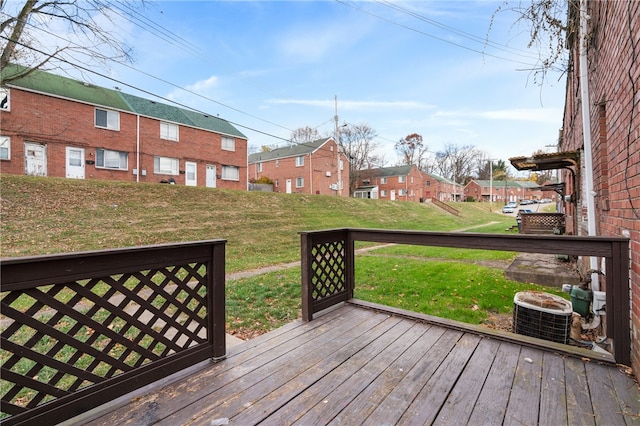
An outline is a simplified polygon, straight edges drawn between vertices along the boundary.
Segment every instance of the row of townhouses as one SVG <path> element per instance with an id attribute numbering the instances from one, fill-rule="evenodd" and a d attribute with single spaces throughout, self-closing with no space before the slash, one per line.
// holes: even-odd
<path id="1" fill-rule="evenodd" d="M 525 188 L 523 182 L 496 183 L 491 192 L 487 181 L 473 181 L 464 187 L 441 177 L 420 171 L 415 165 L 371 169 L 358 171 L 358 181 L 352 187 L 348 158 L 332 137 L 247 155 L 248 138 L 228 122 L 218 117 L 173 106 L 41 71 L 35 71 L 22 78 L 9 81 L 2 89 L 3 101 L 1 110 L 0 147 L 1 172 L 6 173 L 86 179 L 100 179 L 142 182 L 158 182 L 246 190 L 249 182 L 265 177 L 272 180 L 274 192 L 351 196 L 366 198 L 420 202 L 435 199 L 439 201 L 469 200 L 488 201 L 491 193 L 494 201 L 541 198 L 532 188 Z M 3 77 L 24 70 L 16 66 L 2 70 Z"/>
<path id="2" fill-rule="evenodd" d="M 0 112 L 0 154 L 2 173 L 74 178 L 145 182 L 157 182 L 239 189 L 247 189 L 247 137 L 226 121 L 214 116 L 176 107 L 41 71 L 34 71 L 25 77 L 7 82 L 2 88 L 2 108 Z M 19 67 L 10 66 L 2 70 L 2 80 L 23 70 Z"/>

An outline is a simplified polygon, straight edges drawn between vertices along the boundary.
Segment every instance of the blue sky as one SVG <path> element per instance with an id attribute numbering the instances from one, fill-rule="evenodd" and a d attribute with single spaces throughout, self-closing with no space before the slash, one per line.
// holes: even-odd
<path id="1" fill-rule="evenodd" d="M 136 62 L 129 67 L 111 65 L 110 74 L 117 80 L 231 121 L 249 137 L 250 148 L 283 143 L 297 127 L 316 127 L 323 136 L 331 133 L 334 126 L 334 99 L 337 95 L 339 123 L 368 124 L 380 135 L 375 142 L 390 166 L 397 162 L 393 144 L 410 133 L 420 133 L 431 151 L 441 150 L 445 144 L 472 145 L 486 152 L 489 158 L 501 159 L 530 154 L 539 149 L 551 151 L 562 125 L 565 82 L 558 73 L 549 75 L 544 86 L 537 85 L 531 72 L 539 52 L 527 48 L 528 28 L 515 23 L 517 15 L 508 11 L 496 15 L 489 33 L 492 14 L 503 1 L 395 1 L 341 2 L 337 1 L 161 1 L 149 4 L 137 22 L 119 22 L 118 30 L 135 50 Z M 92 76 L 96 84 L 111 87 L 121 85 Z M 148 97 L 127 86 L 121 90 Z"/>

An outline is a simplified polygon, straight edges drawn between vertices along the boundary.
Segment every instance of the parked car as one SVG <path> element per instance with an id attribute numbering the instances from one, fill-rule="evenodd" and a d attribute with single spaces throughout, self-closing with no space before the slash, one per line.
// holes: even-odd
<path id="1" fill-rule="evenodd" d="M 533 201 L 531 200 L 527 200 L 525 199 L 520 201 L 520 205 L 526 205 L 533 204 Z"/>
<path id="2" fill-rule="evenodd" d="M 506 213 L 505 214 L 509 213 L 513 213 L 515 211 L 515 207 L 514 206 L 506 205 L 502 208 L 502 213 Z"/>

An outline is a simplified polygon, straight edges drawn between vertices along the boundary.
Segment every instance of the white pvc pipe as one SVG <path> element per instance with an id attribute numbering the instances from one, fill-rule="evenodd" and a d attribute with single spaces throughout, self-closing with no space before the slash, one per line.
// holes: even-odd
<path id="1" fill-rule="evenodd" d="M 580 0 L 580 50 L 579 55 L 580 77 L 581 100 L 583 129 L 584 161 L 585 170 L 584 177 L 584 194 L 586 199 L 587 215 L 588 235 L 592 236 L 596 236 L 595 197 L 596 194 L 594 190 L 592 147 L 590 120 L 590 108 L 588 78 L 587 41 L 587 36 L 588 32 L 587 25 L 590 18 L 587 14 L 587 0 Z M 592 274 L 592 290 L 600 290 L 598 274 Z M 598 270 L 598 262 L 596 256 L 590 256 L 590 269 Z"/>

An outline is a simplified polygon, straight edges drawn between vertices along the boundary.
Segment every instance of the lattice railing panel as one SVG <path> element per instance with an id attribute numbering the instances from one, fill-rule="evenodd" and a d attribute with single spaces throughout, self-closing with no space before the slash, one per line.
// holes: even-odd
<path id="1" fill-rule="evenodd" d="M 63 284 L 38 286 L 30 289 L 2 293 L 0 326 L 1 332 L 0 360 L 2 364 L 0 387 L 3 415 L 14 415 L 63 396 L 207 341 L 207 267 L 205 263 L 197 262 L 187 264 L 75 281 Z"/>
<path id="2" fill-rule="evenodd" d="M 332 241 L 313 245 L 311 252 L 311 278 L 312 290 L 311 294 L 312 300 L 317 301 L 335 294 L 346 291 L 346 282 L 345 241 Z"/>
<path id="3" fill-rule="evenodd" d="M 564 214 L 558 213 L 526 213 L 520 215 L 521 225 L 521 231 L 524 233 L 554 233 L 554 231 L 560 232 L 564 232 L 565 226 L 565 218 Z"/>

